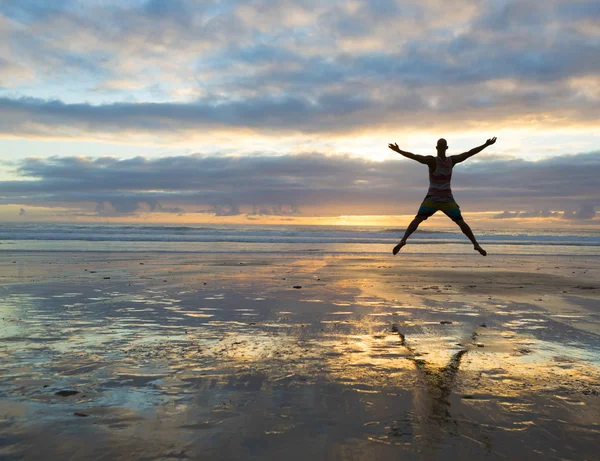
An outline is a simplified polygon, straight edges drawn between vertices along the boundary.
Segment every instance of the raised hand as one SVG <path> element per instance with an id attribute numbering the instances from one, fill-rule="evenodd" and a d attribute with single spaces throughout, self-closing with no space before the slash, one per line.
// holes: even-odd
<path id="1" fill-rule="evenodd" d="M 497 138 L 495 137 L 488 139 L 485 144 L 488 146 L 494 144 L 496 142 Z"/>
<path id="2" fill-rule="evenodd" d="M 398 145 L 396 144 L 398 143 L 392 144 L 391 143 L 387 146 L 392 150 L 396 151 L 396 152 L 400 153 L 400 150 Z"/>

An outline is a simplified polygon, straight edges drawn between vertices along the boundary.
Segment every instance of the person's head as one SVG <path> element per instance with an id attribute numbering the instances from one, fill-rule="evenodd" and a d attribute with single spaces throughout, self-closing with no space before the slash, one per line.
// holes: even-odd
<path id="1" fill-rule="evenodd" d="M 440 138 L 437 142 L 436 148 L 439 154 L 440 153 L 445 153 L 448 148 L 447 142 L 444 138 Z"/>

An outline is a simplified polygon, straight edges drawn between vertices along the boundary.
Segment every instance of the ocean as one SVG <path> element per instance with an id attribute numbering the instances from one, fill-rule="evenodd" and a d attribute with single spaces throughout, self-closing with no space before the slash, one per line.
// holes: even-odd
<path id="1" fill-rule="evenodd" d="M 126 252 L 243 253 L 277 253 L 281 252 L 359 255 L 388 254 L 404 233 L 404 228 L 325 226 L 200 225 L 92 224 L 39 223 L 0 223 L 0 251 L 9 252 L 19 251 Z M 600 256 L 600 229 L 543 230 L 539 229 L 479 229 L 474 231 L 481 245 L 492 255 L 547 255 Z M 471 243 L 457 228 L 418 229 L 409 240 L 401 253 L 438 253 L 455 254 L 472 252 Z"/>

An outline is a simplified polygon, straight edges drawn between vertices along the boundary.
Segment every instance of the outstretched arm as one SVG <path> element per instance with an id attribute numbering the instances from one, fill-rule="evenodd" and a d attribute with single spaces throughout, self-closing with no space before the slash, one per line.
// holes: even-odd
<path id="1" fill-rule="evenodd" d="M 452 164 L 454 165 L 463 161 L 480 152 L 489 146 L 495 143 L 497 138 L 494 137 L 487 140 L 484 144 L 480 146 L 458 155 L 451 156 L 452 160 Z"/>
<path id="2" fill-rule="evenodd" d="M 429 158 L 434 158 L 430 156 L 425 156 L 414 154 L 409 152 L 403 151 L 398 147 L 397 143 L 393 144 L 389 144 L 388 147 L 394 151 L 406 157 L 416 161 L 423 164 L 429 164 Z"/>

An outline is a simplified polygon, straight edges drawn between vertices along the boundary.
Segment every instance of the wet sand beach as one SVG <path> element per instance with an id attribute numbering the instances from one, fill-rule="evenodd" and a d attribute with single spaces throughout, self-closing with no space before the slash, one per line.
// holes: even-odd
<path id="1" fill-rule="evenodd" d="M 0 257 L 0 459 L 34 459 L 212 459 L 368 460 L 409 459 L 596 459 L 600 447 L 600 258 L 561 256 L 402 255 L 374 257 L 331 256 L 314 253 L 220 255 L 133 253 L 3 253 Z"/>

